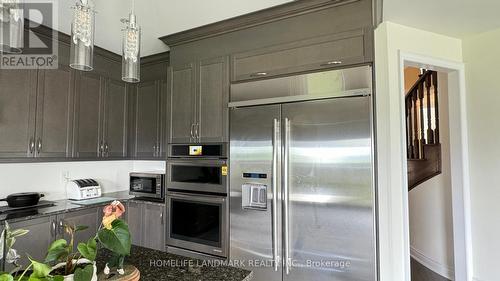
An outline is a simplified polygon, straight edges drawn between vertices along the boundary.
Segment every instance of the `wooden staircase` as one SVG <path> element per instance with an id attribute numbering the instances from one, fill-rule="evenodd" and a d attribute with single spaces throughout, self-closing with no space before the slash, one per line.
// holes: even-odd
<path id="1" fill-rule="evenodd" d="M 411 190 L 426 181 L 441 173 L 441 145 L 439 139 L 439 120 L 438 87 L 437 72 L 429 70 L 422 70 L 419 78 L 407 93 L 405 98 L 406 120 L 408 172 L 408 188 Z"/>

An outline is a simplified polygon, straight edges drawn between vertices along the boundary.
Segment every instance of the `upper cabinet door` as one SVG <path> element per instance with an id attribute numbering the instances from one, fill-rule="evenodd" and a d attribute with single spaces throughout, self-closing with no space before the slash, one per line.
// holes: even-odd
<path id="1" fill-rule="evenodd" d="M 1 84 L 0 96 L 0 158 L 30 157 L 34 155 L 34 133 L 35 119 L 36 97 L 36 83 L 37 75 L 36 70 L 0 70 L 0 86 Z"/>
<path id="2" fill-rule="evenodd" d="M 196 102 L 195 93 L 195 73 L 193 64 L 189 64 L 184 66 L 169 68 L 169 78 L 171 82 L 170 104 L 171 110 L 171 119 L 170 117 L 171 126 L 170 143 L 189 143 L 195 141 L 194 137 L 195 117 L 195 106 Z"/>
<path id="3" fill-rule="evenodd" d="M 232 55 L 232 82 L 277 76 L 308 71 L 313 71 L 359 64 L 372 61 L 368 56 L 367 46 L 371 31 L 361 28 L 345 32 L 282 44 Z"/>
<path id="4" fill-rule="evenodd" d="M 64 158 L 70 156 L 71 152 L 70 147 L 71 141 L 73 112 L 72 108 L 73 98 L 73 74 L 67 66 L 59 66 L 59 69 L 45 70 L 40 70 L 38 80 L 37 109 L 35 143 L 35 153 L 37 157 L 59 157 Z"/>
<path id="5" fill-rule="evenodd" d="M 104 147 L 103 156 L 107 157 L 118 158 L 127 156 L 127 119 L 128 109 L 127 88 L 125 83 L 121 81 L 110 79 L 108 79 L 106 83 L 106 90 L 104 106 L 105 106 L 104 117 L 104 138 L 103 136 Z"/>
<path id="6" fill-rule="evenodd" d="M 159 143 L 159 113 L 160 107 L 159 84 L 157 81 L 149 81 L 147 82 L 143 82 L 137 85 L 137 90 L 135 94 L 135 122 L 134 134 L 135 142 L 134 157 L 139 158 L 152 158 L 157 156 Z"/>
<path id="7" fill-rule="evenodd" d="M 101 109 L 101 80 L 100 76 L 94 74 L 87 73 L 78 75 L 77 88 L 75 125 L 75 132 L 74 157 L 81 158 L 96 158 L 100 156 L 104 146 L 100 141 L 102 140 L 101 131 L 101 118 L 102 114 Z"/>
<path id="8" fill-rule="evenodd" d="M 199 97 L 198 106 L 199 122 L 195 129 L 195 134 L 199 142 L 224 142 L 228 140 L 227 126 L 228 120 L 229 83 L 228 70 L 228 60 L 225 56 L 221 58 L 201 61 L 199 68 Z"/>

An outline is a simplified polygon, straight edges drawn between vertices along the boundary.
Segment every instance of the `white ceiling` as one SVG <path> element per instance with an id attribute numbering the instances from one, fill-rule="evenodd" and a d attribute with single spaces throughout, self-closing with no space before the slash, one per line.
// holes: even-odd
<path id="1" fill-rule="evenodd" d="M 138 21 L 142 28 L 142 44 L 141 57 L 169 50 L 167 46 L 157 38 L 160 37 L 233 17 L 288 2 L 293 0 L 165 0 L 136 0 L 136 12 Z M 96 23 L 95 44 L 106 49 L 121 54 L 121 30 L 123 26 L 119 20 L 127 16 L 131 7 L 131 0 L 94 0 L 96 7 Z M 57 30 L 69 34 L 73 11 L 70 7 L 74 6 L 75 0 L 52 0 L 58 4 Z"/>
<path id="2" fill-rule="evenodd" d="M 500 27 L 500 0 L 405 0 L 383 0 L 384 10 L 384 21 L 389 21 L 458 38 L 464 38 L 479 33 Z"/>

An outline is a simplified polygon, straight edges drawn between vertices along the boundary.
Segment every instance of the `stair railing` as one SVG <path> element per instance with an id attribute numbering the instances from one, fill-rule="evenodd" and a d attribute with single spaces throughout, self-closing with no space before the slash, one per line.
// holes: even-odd
<path id="1" fill-rule="evenodd" d="M 423 70 L 419 78 L 407 93 L 405 98 L 406 120 L 407 146 L 407 155 L 408 159 L 425 159 L 424 150 L 423 148 L 425 144 L 439 144 L 439 115 L 438 92 L 438 81 L 437 72 L 429 70 Z"/>

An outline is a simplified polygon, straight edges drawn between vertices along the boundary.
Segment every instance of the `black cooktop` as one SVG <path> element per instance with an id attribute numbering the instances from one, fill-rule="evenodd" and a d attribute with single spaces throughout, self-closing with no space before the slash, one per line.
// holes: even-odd
<path id="1" fill-rule="evenodd" d="M 55 206 L 55 202 L 51 201 L 44 201 L 42 200 L 36 205 L 24 207 L 14 207 L 4 206 L 0 206 L 0 214 L 9 214 L 13 213 L 30 211 L 37 210 L 43 208 Z"/>

